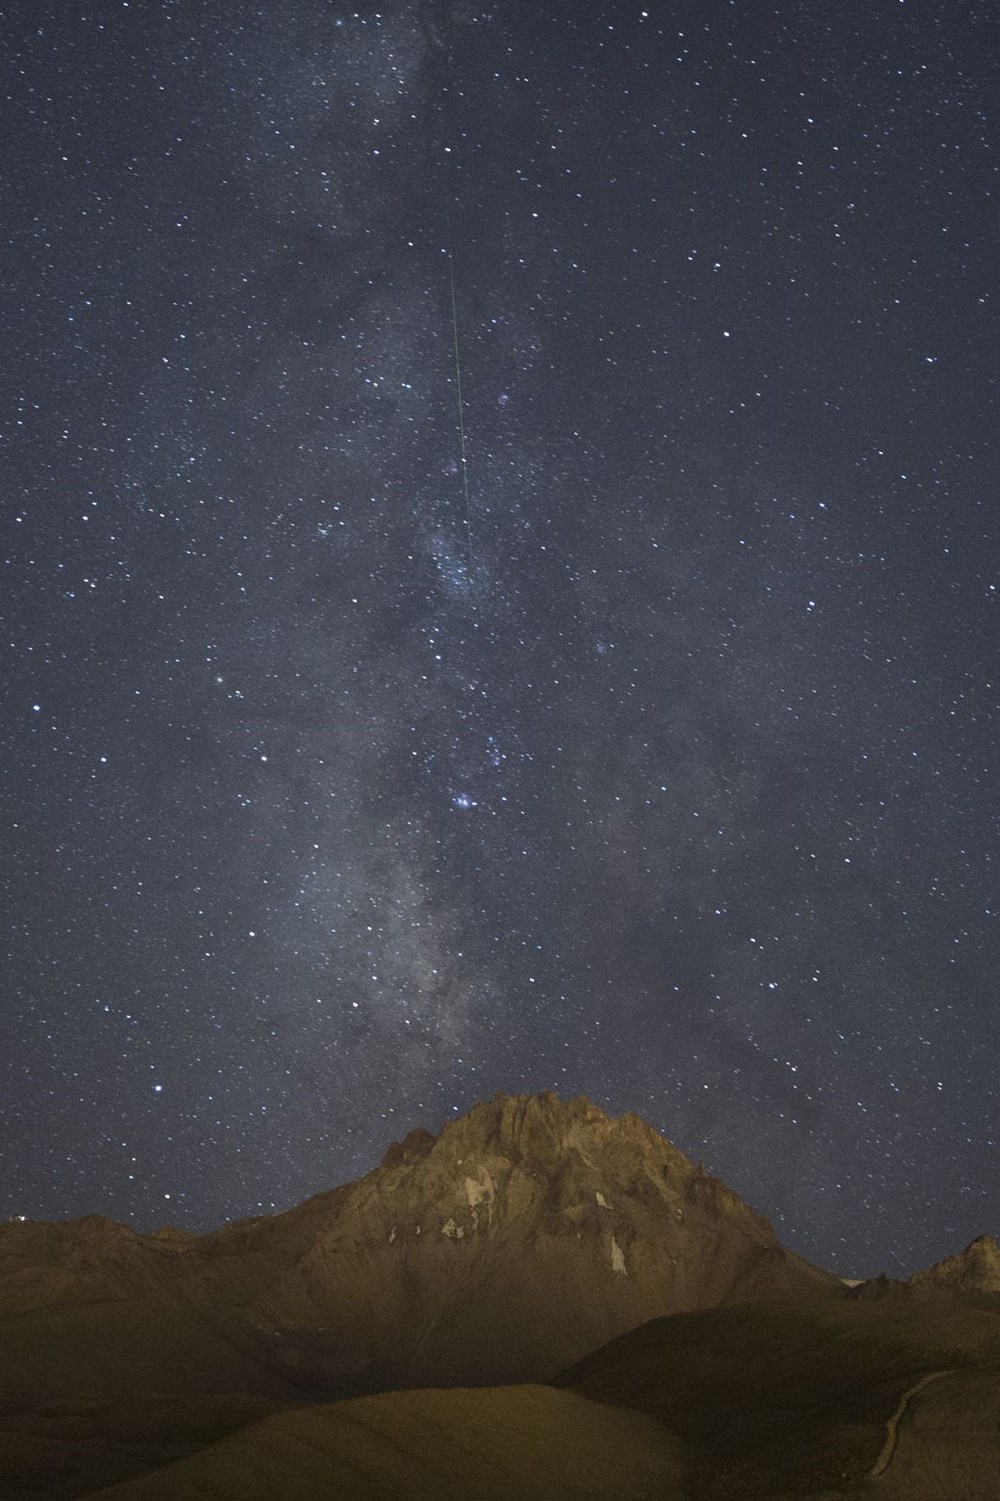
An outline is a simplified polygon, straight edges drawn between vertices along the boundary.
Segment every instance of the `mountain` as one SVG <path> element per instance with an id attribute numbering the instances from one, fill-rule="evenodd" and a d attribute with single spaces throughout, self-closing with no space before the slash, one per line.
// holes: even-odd
<path id="1" fill-rule="evenodd" d="M 988 1458 L 1000 1368 L 996 1243 L 984 1239 L 905 1285 L 879 1280 L 852 1288 L 782 1249 L 768 1223 L 634 1114 L 612 1120 L 584 1099 L 497 1095 L 439 1131 L 413 1130 L 366 1176 L 277 1215 L 241 1221 L 200 1237 L 168 1229 L 146 1236 L 96 1215 L 68 1223 L 11 1222 L 0 1229 L 0 1501 L 39 1497 L 303 1498 L 337 1494 L 359 1501 L 446 1496 L 458 1481 L 474 1496 L 634 1498 L 833 1497 L 878 1478 L 882 1494 L 922 1501 L 921 1465 L 955 1467 L 957 1435 L 964 1435 L 964 1496 L 998 1496 Z"/>
<path id="2" fill-rule="evenodd" d="M 1000 1248 L 991 1236 L 980 1236 L 961 1251 L 904 1280 L 893 1279 L 883 1274 L 869 1280 L 848 1284 L 850 1298 L 868 1302 L 887 1301 L 897 1303 L 917 1302 L 929 1299 L 949 1299 L 980 1310 L 1000 1314 Z"/>
<path id="3" fill-rule="evenodd" d="M 947 1288 L 959 1293 L 976 1296 L 996 1296 L 1000 1305 L 1000 1247 L 991 1236 L 980 1236 L 962 1251 L 937 1263 L 925 1271 L 919 1272 L 910 1279 L 910 1285 L 920 1290 Z"/>
<path id="4" fill-rule="evenodd" d="M 152 1384 L 179 1394 L 233 1389 L 274 1399 L 339 1397 L 400 1386 L 489 1384 L 543 1380 L 624 1331 L 662 1314 L 836 1285 L 836 1280 L 781 1249 L 769 1224 L 635 1115 L 612 1120 L 584 1099 L 566 1103 L 545 1095 L 494 1098 L 433 1135 L 419 1130 L 389 1148 L 380 1166 L 357 1182 L 318 1196 L 283 1214 L 235 1223 L 198 1239 L 173 1232 L 147 1236 L 95 1216 L 68 1224 L 12 1223 L 0 1226 L 0 1315 L 16 1316 L 8 1328 L 13 1355 L 0 1368 L 0 1400 L 54 1398 L 77 1390 L 115 1397 Z"/>
<path id="5" fill-rule="evenodd" d="M 239 1261 L 252 1254 L 262 1269 L 280 1265 L 280 1274 L 258 1276 L 253 1299 L 281 1331 L 319 1325 L 339 1332 L 341 1357 L 376 1385 L 475 1384 L 545 1379 L 589 1350 L 656 1315 L 832 1280 L 781 1249 L 769 1224 L 634 1115 L 612 1120 L 584 1099 L 564 1104 L 553 1095 L 494 1098 L 432 1136 L 419 1130 L 390 1148 L 378 1170 L 335 1195 L 322 1195 L 282 1217 L 211 1236 L 205 1251 Z"/>

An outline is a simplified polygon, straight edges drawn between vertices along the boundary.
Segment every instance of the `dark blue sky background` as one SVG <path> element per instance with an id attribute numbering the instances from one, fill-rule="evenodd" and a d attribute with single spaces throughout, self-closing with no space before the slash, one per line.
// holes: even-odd
<path id="1" fill-rule="evenodd" d="M 59 1218 L 88 1211 L 197 1229 L 290 1203 L 367 1169 L 412 1124 L 435 1126 L 486 1094 L 550 1088 L 639 1112 L 773 1219 L 786 1244 L 847 1275 L 910 1270 L 1000 1227 L 996 1141 L 998 560 L 997 448 L 1000 17 L 984 2 L 534 4 L 404 3 L 353 10 L 318 0 L 257 9 L 224 1 L 60 4 L 4 4 L 5 257 L 2 315 L 3 989 L 0 1011 L 0 1213 Z"/>

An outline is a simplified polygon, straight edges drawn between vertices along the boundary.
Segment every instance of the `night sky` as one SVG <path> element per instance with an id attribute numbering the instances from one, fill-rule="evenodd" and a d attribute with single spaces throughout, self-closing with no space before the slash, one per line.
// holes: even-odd
<path id="1" fill-rule="evenodd" d="M 24 0 L 3 5 L 2 690 L 0 1213 L 62 1218 L 88 1212 L 195 1229 L 289 1205 L 373 1167 L 393 1136 L 440 1123 L 499 1090 L 584 1093 L 614 1114 L 633 1108 L 770 1217 L 786 1245 L 845 1275 L 908 1272 L 1000 1227 L 997 1100 L 998 543 L 1000 16 L 989 0 L 644 0 L 384 1 L 383 11 L 311 0 L 257 7 L 230 0 Z"/>

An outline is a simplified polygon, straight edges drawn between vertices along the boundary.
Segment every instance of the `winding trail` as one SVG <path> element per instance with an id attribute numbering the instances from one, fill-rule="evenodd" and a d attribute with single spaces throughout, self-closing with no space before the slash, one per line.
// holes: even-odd
<path id="1" fill-rule="evenodd" d="M 871 1478 L 878 1478 L 885 1474 L 892 1462 L 898 1445 L 900 1424 L 910 1402 L 917 1394 L 932 1382 L 942 1376 L 950 1374 L 949 1370 L 941 1370 L 926 1375 L 904 1392 L 894 1414 L 887 1420 L 885 1442 L 870 1473 Z"/>

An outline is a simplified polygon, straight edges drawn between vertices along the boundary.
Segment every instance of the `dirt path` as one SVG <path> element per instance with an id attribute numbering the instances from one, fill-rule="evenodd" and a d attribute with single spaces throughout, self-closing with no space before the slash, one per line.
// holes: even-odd
<path id="1" fill-rule="evenodd" d="M 943 1370 L 928 1374 L 906 1391 L 902 1396 L 896 1410 L 886 1423 L 886 1438 L 882 1449 L 870 1473 L 871 1478 L 879 1478 L 887 1471 L 895 1455 L 899 1439 L 899 1430 L 900 1424 L 910 1402 L 917 1394 L 933 1381 L 951 1372 Z"/>

